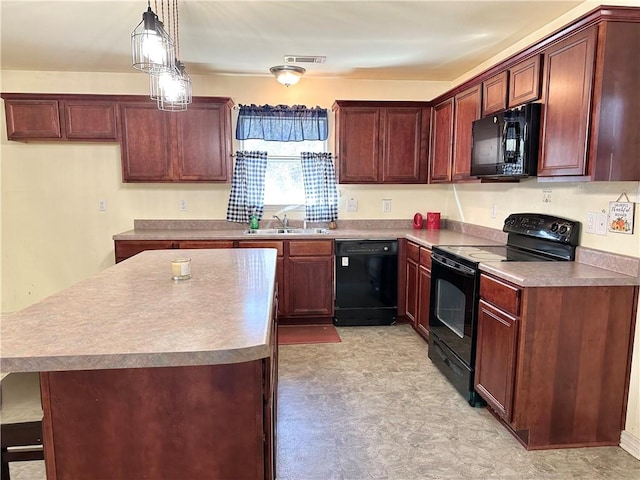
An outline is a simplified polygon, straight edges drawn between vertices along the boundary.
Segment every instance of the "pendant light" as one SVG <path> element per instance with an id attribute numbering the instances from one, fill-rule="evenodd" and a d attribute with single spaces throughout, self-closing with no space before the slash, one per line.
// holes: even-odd
<path id="1" fill-rule="evenodd" d="M 164 28 L 163 24 L 158 18 L 151 8 L 149 0 L 147 11 L 143 13 L 142 20 L 133 31 L 131 35 L 132 61 L 134 68 L 143 72 L 148 73 L 167 71 L 172 71 L 175 67 L 175 55 L 174 42 Z"/>
<path id="2" fill-rule="evenodd" d="M 270 68 L 270 72 L 274 75 L 277 81 L 287 87 L 294 85 L 300 80 L 302 76 L 306 71 L 304 68 L 298 66 L 292 65 L 278 65 Z"/>
<path id="3" fill-rule="evenodd" d="M 168 73 L 154 74 L 150 75 L 151 91 L 151 98 L 157 100 L 157 105 L 160 110 L 171 111 L 182 111 L 187 110 L 187 106 L 192 102 L 192 86 L 190 77 L 186 72 L 184 64 L 180 61 L 176 59 L 176 67 L 172 73 Z"/>
<path id="4" fill-rule="evenodd" d="M 187 73 L 184 64 L 178 59 L 179 51 L 179 21 L 177 0 L 173 0 L 172 11 L 169 15 L 169 25 L 173 25 L 176 50 L 177 55 L 174 61 L 174 68 L 169 71 L 159 71 L 151 72 L 150 77 L 150 95 L 152 99 L 156 100 L 158 108 L 165 111 L 182 111 L 187 110 L 187 106 L 192 102 L 192 84 L 191 79 Z"/>

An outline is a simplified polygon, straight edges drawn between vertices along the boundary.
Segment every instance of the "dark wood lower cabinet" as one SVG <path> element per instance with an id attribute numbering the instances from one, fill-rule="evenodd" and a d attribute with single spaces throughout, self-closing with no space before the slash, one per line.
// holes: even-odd
<path id="1" fill-rule="evenodd" d="M 115 263 L 118 263 L 139 253 L 146 250 L 160 250 L 177 248 L 173 240 L 114 240 L 115 258 Z"/>
<path id="2" fill-rule="evenodd" d="M 479 304 L 478 317 L 478 329 L 476 373 L 476 389 L 494 411 L 507 422 L 511 419 L 516 357 L 516 347 L 518 327 L 517 318 L 502 311 L 481 300 Z"/>
<path id="3" fill-rule="evenodd" d="M 334 270 L 334 261 L 333 240 L 293 240 L 288 242 L 288 255 L 285 265 L 285 291 L 286 296 L 283 323 L 330 323 L 334 313 L 334 288 L 333 284 Z"/>
<path id="4" fill-rule="evenodd" d="M 424 247 L 420 247 L 420 263 L 418 269 L 418 300 L 417 315 L 415 325 L 416 331 L 426 340 L 428 340 L 429 334 L 430 301 L 431 281 L 431 250 Z"/>
<path id="5" fill-rule="evenodd" d="M 430 298 L 431 276 L 431 250 L 416 243 L 408 241 L 406 244 L 406 260 L 404 263 L 404 310 L 400 310 L 418 333 L 427 341 L 429 334 L 429 320 Z"/>
<path id="6" fill-rule="evenodd" d="M 147 478 L 157 480 L 192 479 L 274 479 L 275 447 L 269 443 L 274 441 L 276 380 L 270 372 L 277 367 L 266 360 L 256 360 L 243 363 L 221 365 L 81 371 L 51 372 L 41 374 L 44 417 L 44 438 L 47 478 L 51 480 L 94 478 Z"/>
<path id="7" fill-rule="evenodd" d="M 115 262 L 118 263 L 145 250 L 176 249 L 212 249 L 233 248 L 235 242 L 226 240 L 131 240 L 117 240 L 114 242 L 115 254 Z"/>
<path id="8" fill-rule="evenodd" d="M 420 250 L 420 246 L 412 242 L 406 242 L 405 282 L 405 316 L 415 328 L 416 320 L 418 313 L 418 273 Z"/>
<path id="9" fill-rule="evenodd" d="M 476 389 L 512 433 L 529 449 L 538 449 L 587 446 L 618 445 L 624 424 L 630 372 L 630 362 L 638 288 L 633 286 L 606 286 L 521 288 L 483 274 L 480 285 L 481 296 L 476 364 Z"/>

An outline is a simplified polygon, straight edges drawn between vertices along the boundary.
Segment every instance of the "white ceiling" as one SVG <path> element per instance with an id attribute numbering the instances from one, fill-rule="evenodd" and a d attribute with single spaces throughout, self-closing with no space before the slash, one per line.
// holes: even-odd
<path id="1" fill-rule="evenodd" d="M 306 76 L 372 79 L 393 79 L 452 80 L 583 2 L 547 0 L 531 1 L 393 1 L 304 1 L 252 1 L 178 0 L 180 57 L 190 74 L 269 75 L 268 67 L 284 63 L 284 55 L 318 55 L 327 57 L 325 64 L 298 64 L 308 69 Z M 147 6 L 147 0 L 83 0 L 61 1 L 0 0 L 1 28 L 1 69 L 7 70 L 131 72 L 130 33 L 140 21 Z M 151 0 L 151 7 L 163 19 L 161 5 L 168 0 Z M 165 7 L 165 26 L 170 23 Z"/>

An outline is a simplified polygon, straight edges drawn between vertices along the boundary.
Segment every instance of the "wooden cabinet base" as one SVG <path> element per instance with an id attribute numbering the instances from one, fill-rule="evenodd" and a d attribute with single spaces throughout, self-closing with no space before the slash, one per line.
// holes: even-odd
<path id="1" fill-rule="evenodd" d="M 265 374 L 270 369 L 268 359 L 225 365 L 54 372 L 41 373 L 44 420 L 43 425 L 47 478 L 51 480 L 91 478 L 208 479 L 217 478 L 272 479 L 270 467 L 276 459 L 267 459 L 265 452 L 275 452 L 268 443 L 271 433 L 264 430 L 273 423 L 264 417 L 266 398 L 263 385 Z"/>
<path id="2" fill-rule="evenodd" d="M 625 420 L 638 292 L 637 286 L 540 287 L 523 289 L 483 274 L 481 278 L 476 359 L 476 389 L 500 419 L 527 449 L 542 449 L 618 445 Z"/>
<path id="3" fill-rule="evenodd" d="M 570 448 L 595 447 L 614 446 L 618 446 L 620 443 L 619 435 L 618 438 L 605 441 L 587 442 L 565 443 L 556 444 L 540 443 L 535 441 L 535 437 L 532 438 L 532 434 L 531 430 L 514 430 L 510 424 L 504 421 L 500 414 L 494 411 L 491 407 L 487 406 L 487 410 L 509 431 L 520 444 L 528 450 L 544 450 Z"/>

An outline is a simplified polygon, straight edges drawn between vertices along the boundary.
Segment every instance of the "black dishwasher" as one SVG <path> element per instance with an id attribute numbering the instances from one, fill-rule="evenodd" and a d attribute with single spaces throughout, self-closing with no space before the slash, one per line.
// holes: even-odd
<path id="1" fill-rule="evenodd" d="M 339 326 L 361 326 L 390 325 L 396 322 L 397 313 L 398 240 L 336 240 L 335 283 L 336 287 L 334 325 Z"/>

